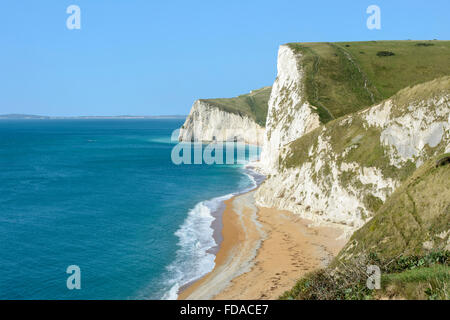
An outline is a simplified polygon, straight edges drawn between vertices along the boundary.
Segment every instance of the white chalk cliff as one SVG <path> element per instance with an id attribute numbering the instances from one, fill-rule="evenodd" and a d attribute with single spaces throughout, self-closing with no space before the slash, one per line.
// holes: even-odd
<path id="1" fill-rule="evenodd" d="M 263 169 L 271 173 L 268 178 L 257 191 L 255 196 L 257 204 L 264 207 L 275 207 L 288 210 L 318 222 L 331 222 L 347 226 L 350 231 L 360 227 L 371 218 L 377 208 L 376 203 L 381 204 L 401 184 L 402 174 L 406 174 L 420 165 L 432 156 L 450 151 L 450 77 L 445 77 L 415 87 L 402 90 L 396 96 L 368 109 L 349 115 L 318 128 L 306 137 L 280 148 L 280 136 L 285 136 L 286 129 L 277 125 L 273 126 L 274 121 L 268 120 L 266 140 L 263 148 L 265 153 L 269 151 L 271 157 L 280 159 L 276 170 L 263 158 L 261 162 Z M 312 114 L 313 120 L 304 119 L 303 123 L 315 123 L 316 119 Z M 435 93 L 429 94 L 429 87 L 437 88 Z M 293 93 L 294 99 L 299 99 L 297 93 Z M 295 138 L 290 135 L 288 142 Z M 273 146 L 278 146 L 279 153 Z M 296 132 L 303 132 L 300 128 Z M 344 144 L 344 140 L 350 141 Z"/>
<path id="2" fill-rule="evenodd" d="M 304 72 L 300 63 L 301 59 L 301 54 L 296 54 L 286 45 L 282 45 L 279 50 L 277 64 L 278 73 L 270 95 L 268 110 L 268 117 L 266 123 L 266 129 L 263 148 L 261 155 L 261 170 L 267 174 L 276 172 L 277 165 L 280 148 L 316 128 L 320 125 L 318 114 L 314 112 L 314 107 L 309 104 L 303 96 L 303 85 L 302 81 Z"/>
<path id="3" fill-rule="evenodd" d="M 228 112 L 221 109 L 205 101 L 197 100 L 192 107 L 190 113 L 180 131 L 179 138 L 180 141 L 201 141 L 205 142 L 216 141 L 237 141 L 255 145 L 262 145 L 263 143 L 265 130 L 252 119 L 246 115 Z"/>

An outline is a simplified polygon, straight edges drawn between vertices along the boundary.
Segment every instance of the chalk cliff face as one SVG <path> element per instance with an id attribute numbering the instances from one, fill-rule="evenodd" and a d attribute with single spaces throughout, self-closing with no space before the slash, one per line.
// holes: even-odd
<path id="1" fill-rule="evenodd" d="M 390 98 L 374 106 L 361 111 L 361 107 L 348 109 L 349 114 L 325 124 L 321 123 L 317 108 L 309 100 L 306 93 L 307 74 L 305 68 L 306 55 L 302 50 L 294 50 L 290 45 L 282 45 L 279 50 L 277 65 L 278 73 L 269 98 L 267 93 L 268 104 L 266 126 L 262 127 L 247 113 L 228 109 L 232 104 L 222 107 L 201 99 L 195 102 L 190 114 L 180 132 L 179 141 L 230 141 L 237 140 L 262 146 L 261 159 L 256 165 L 268 177 L 255 194 L 257 204 L 264 207 L 276 207 L 294 212 L 314 221 L 337 223 L 348 228 L 350 233 L 369 220 L 390 195 L 423 163 L 433 156 L 450 151 L 450 76 L 441 78 L 402 90 Z M 246 96 L 239 101 L 248 101 Z M 246 104 L 251 109 L 252 103 Z"/>
<path id="2" fill-rule="evenodd" d="M 395 96 L 374 107 L 338 119 L 316 129 L 273 153 L 271 157 L 279 157 L 278 166 L 256 192 L 256 200 L 258 205 L 266 207 L 276 207 L 292 211 L 315 221 L 336 223 L 348 226 L 350 231 L 358 228 L 368 221 L 385 200 L 415 169 L 432 156 L 450 151 L 450 77 L 445 77 L 415 87 L 402 90 Z M 264 145 L 265 152 L 273 149 L 270 140 L 274 136 L 278 145 L 280 134 L 274 134 L 279 128 L 268 127 L 273 122 L 268 119 L 267 131 L 272 130 L 272 135 L 266 136 L 268 148 Z"/>
<path id="3" fill-rule="evenodd" d="M 187 119 L 180 130 L 179 141 L 202 141 L 206 142 L 215 140 L 218 141 L 237 141 L 257 145 L 262 145 L 264 136 L 264 128 L 259 125 L 252 119 L 246 115 L 228 112 L 221 109 L 213 105 L 201 100 L 197 100 L 194 104 Z"/>
<path id="4" fill-rule="evenodd" d="M 279 50 L 277 64 L 278 76 L 273 86 L 269 102 L 268 111 L 268 115 L 264 140 L 264 145 L 261 156 L 261 169 L 266 173 L 271 173 L 276 172 L 277 165 L 280 148 L 319 126 L 319 117 L 314 111 L 314 107 L 309 104 L 302 96 L 303 90 L 303 71 L 300 63 L 301 59 L 301 54 L 296 54 L 286 45 L 282 45 Z"/>

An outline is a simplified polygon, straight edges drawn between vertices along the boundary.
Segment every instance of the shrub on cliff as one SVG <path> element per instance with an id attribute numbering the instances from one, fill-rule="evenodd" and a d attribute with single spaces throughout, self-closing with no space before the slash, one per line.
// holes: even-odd
<path id="1" fill-rule="evenodd" d="M 394 56 L 395 54 L 395 53 L 388 51 L 379 51 L 378 53 L 377 51 L 377 56 L 380 57 Z"/>
<path id="2" fill-rule="evenodd" d="M 388 261 L 382 261 L 375 253 L 371 253 L 367 256 L 361 256 L 350 263 L 345 264 L 339 261 L 335 261 L 337 266 L 319 270 L 310 273 L 298 281 L 294 287 L 279 297 L 283 300 L 361 300 L 386 298 L 391 299 L 401 298 L 412 299 L 428 299 L 432 300 L 439 299 L 445 300 L 449 299 L 450 270 L 449 263 L 450 252 L 446 250 L 432 252 L 424 256 L 404 256 Z M 381 290 L 376 290 L 369 289 L 366 284 L 368 276 L 366 272 L 367 265 L 379 265 L 382 272 L 381 283 Z"/>

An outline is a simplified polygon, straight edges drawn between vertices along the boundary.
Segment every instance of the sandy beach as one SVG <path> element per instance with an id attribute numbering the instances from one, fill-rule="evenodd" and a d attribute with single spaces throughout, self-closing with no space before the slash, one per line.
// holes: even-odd
<path id="1" fill-rule="evenodd" d="M 214 269 L 209 273 L 182 291 L 177 299 L 228 299 L 232 300 L 249 299 L 276 299 L 286 290 L 290 289 L 303 274 L 325 266 L 339 251 L 345 243 L 345 239 L 337 240 L 342 233 L 341 229 L 330 227 L 311 227 L 311 222 L 289 212 L 268 208 L 259 208 L 254 204 L 253 191 L 248 193 L 231 198 L 225 202 L 226 207 L 222 216 L 222 232 L 223 240 L 216 256 Z"/>

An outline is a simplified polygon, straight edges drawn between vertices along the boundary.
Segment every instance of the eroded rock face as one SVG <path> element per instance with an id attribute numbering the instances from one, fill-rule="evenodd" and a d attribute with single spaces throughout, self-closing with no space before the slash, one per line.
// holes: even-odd
<path id="1" fill-rule="evenodd" d="M 347 162 L 343 156 L 334 152 L 325 130 L 319 137 L 318 144 L 310 149 L 311 160 L 302 164 L 297 168 L 289 168 L 268 178 L 256 192 L 257 204 L 264 207 L 275 207 L 291 211 L 316 222 L 328 222 L 341 224 L 353 229 L 362 226 L 373 213 L 371 209 L 367 207 L 367 197 L 371 196 L 384 202 L 400 183 L 394 179 L 385 177 L 377 167 L 365 167 L 356 162 Z"/>
<path id="2" fill-rule="evenodd" d="M 263 145 L 264 129 L 260 126 L 252 119 L 245 115 L 241 115 L 224 111 L 201 100 L 197 100 L 194 104 L 189 115 L 180 131 L 179 137 L 179 141 L 202 141 L 206 142 L 213 141 L 237 141 L 255 145 Z"/>
<path id="3" fill-rule="evenodd" d="M 368 125 L 375 126 L 381 129 L 381 143 L 388 147 L 388 151 L 391 164 L 399 168 L 408 160 L 417 161 L 419 165 L 424 162 L 427 158 L 425 145 L 433 149 L 443 141 L 449 141 L 450 116 L 449 109 L 449 95 L 444 95 L 438 97 L 416 102 L 409 105 L 401 110 L 393 110 L 396 106 L 391 99 L 369 110 L 364 117 Z M 447 143 L 446 149 L 449 148 Z"/>
<path id="4" fill-rule="evenodd" d="M 320 125 L 318 114 L 314 113 L 314 108 L 303 98 L 303 83 L 302 85 L 303 71 L 300 63 L 301 59 L 301 54 L 295 54 L 288 46 L 284 45 L 280 47 L 278 54 L 277 67 L 278 73 L 277 78 L 272 88 L 268 109 L 268 117 L 266 123 L 266 130 L 260 164 L 261 170 L 266 173 L 274 173 L 277 169 L 278 157 L 281 147 L 291 142 L 314 129 Z"/>
<path id="5" fill-rule="evenodd" d="M 446 92 L 421 100 L 416 98 L 406 103 L 398 104 L 396 99 L 390 99 L 369 109 L 348 116 L 313 131 L 314 138 L 308 137 L 312 142 L 299 139 L 295 142 L 279 148 L 278 156 L 280 161 L 278 170 L 272 170 L 270 175 L 257 191 L 255 195 L 257 204 L 264 207 L 275 207 L 291 211 L 318 222 L 331 222 L 347 226 L 350 231 L 358 228 L 370 219 L 376 210 L 393 192 L 401 183 L 402 176 L 415 169 L 432 156 L 449 151 L 450 135 L 450 88 Z"/>

